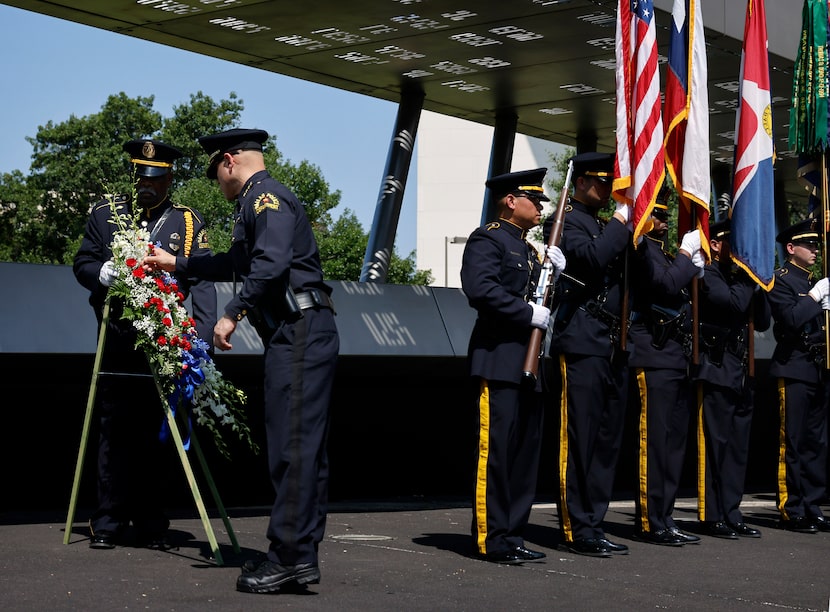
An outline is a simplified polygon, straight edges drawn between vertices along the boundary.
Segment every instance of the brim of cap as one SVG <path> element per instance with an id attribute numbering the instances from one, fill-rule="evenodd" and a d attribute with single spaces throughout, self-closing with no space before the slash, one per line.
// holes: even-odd
<path id="1" fill-rule="evenodd" d="M 170 169 L 169 168 L 139 164 L 136 164 L 135 171 L 136 176 L 147 177 L 153 178 L 167 175 Z"/>

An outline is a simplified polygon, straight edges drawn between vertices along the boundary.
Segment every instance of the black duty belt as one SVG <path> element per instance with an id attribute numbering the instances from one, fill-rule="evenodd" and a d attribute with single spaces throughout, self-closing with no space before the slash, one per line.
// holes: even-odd
<path id="1" fill-rule="evenodd" d="M 334 310 L 334 304 L 331 298 L 326 292 L 315 288 L 312 288 L 304 291 L 298 291 L 294 294 L 298 305 L 301 310 L 317 307 L 320 308 L 326 308 Z"/>

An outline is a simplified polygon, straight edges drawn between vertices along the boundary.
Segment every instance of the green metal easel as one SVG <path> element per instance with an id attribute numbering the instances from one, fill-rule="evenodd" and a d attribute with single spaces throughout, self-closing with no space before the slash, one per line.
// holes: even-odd
<path id="1" fill-rule="evenodd" d="M 69 544 L 76 509 L 81 477 L 92 417 L 106 336 L 106 331 L 110 313 L 110 302 L 108 297 L 104 305 L 92 375 L 75 472 L 64 536 L 64 544 Z M 224 564 L 223 559 L 186 451 L 175 418 L 164 396 L 158 377 L 153 373 L 154 379 L 172 436 L 173 441 L 181 462 L 216 562 L 220 566 Z M 239 553 L 240 549 L 230 522 L 194 432 L 190 432 L 190 444 L 197 457 L 216 506 L 226 528 L 235 553 Z"/>

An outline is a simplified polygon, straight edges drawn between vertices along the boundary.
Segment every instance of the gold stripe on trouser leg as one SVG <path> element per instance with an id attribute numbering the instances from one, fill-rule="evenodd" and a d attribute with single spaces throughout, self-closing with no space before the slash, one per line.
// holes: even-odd
<path id="1" fill-rule="evenodd" d="M 706 439 L 703 406 L 703 383 L 699 381 L 696 385 L 698 423 L 697 421 L 698 447 L 698 469 L 697 473 L 698 499 L 698 518 L 702 521 L 706 520 L 705 508 L 706 504 Z"/>
<path id="2" fill-rule="evenodd" d="M 650 532 L 651 528 L 648 516 L 648 455 L 647 451 L 648 445 L 648 398 L 645 371 L 641 367 L 635 370 L 640 402 L 640 409 L 638 433 L 638 443 L 639 447 L 638 466 L 640 513 L 639 522 L 643 532 Z"/>
<path id="3" fill-rule="evenodd" d="M 560 412 L 559 453 L 559 473 L 560 497 L 559 510 L 564 540 L 568 542 L 574 541 L 567 500 L 567 477 L 569 442 L 568 437 L 567 364 L 564 356 L 560 354 L 559 359 L 560 375 L 561 379 Z"/>
<path id="4" fill-rule="evenodd" d="M 785 505 L 788 500 L 788 494 L 786 476 L 786 463 L 785 459 L 786 449 L 786 390 L 785 383 L 783 378 L 778 378 L 779 420 L 779 452 L 777 480 L 778 492 L 778 508 L 783 519 L 789 519 L 785 509 Z"/>
<path id="5" fill-rule="evenodd" d="M 478 402 L 479 410 L 479 431 L 477 465 L 476 473 L 475 502 L 476 542 L 478 551 L 482 554 L 486 554 L 486 537 L 488 532 L 487 521 L 487 471 L 489 451 L 490 408 L 489 387 L 487 381 L 482 378 Z"/>

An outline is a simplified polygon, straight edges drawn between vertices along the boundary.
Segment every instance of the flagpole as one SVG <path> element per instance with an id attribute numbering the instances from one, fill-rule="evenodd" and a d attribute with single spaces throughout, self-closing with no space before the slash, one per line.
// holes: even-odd
<path id="1" fill-rule="evenodd" d="M 826 161 L 826 148 L 821 154 L 822 184 L 822 224 L 823 228 L 822 245 L 822 271 L 824 279 L 828 277 L 828 257 L 827 236 L 828 220 L 830 220 L 830 205 L 828 202 L 828 177 Z M 830 369 L 830 311 L 824 309 L 825 349 L 825 369 Z"/>

